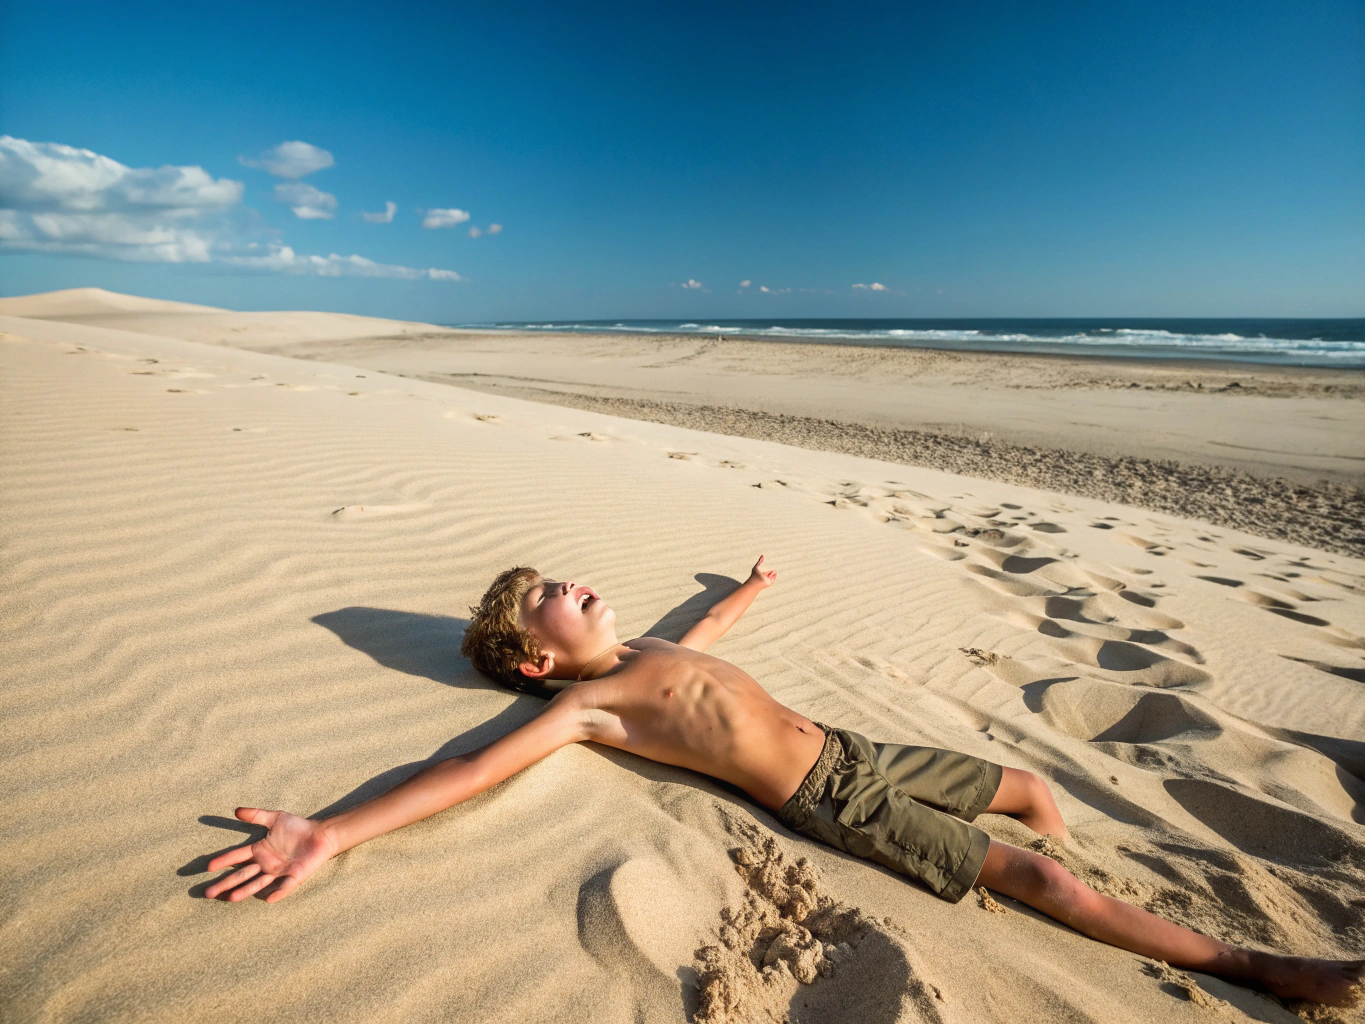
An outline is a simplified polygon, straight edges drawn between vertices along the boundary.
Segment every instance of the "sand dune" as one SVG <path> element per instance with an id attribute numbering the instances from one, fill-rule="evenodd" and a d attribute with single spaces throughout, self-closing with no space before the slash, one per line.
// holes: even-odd
<path id="1" fill-rule="evenodd" d="M 807 1020 L 812 1021 L 1295 1020 L 1291 1006 L 1203 975 L 1186 976 L 1083 938 L 1009 901 L 947 904 L 897 877 L 788 833 L 767 813 L 704 778 L 599 747 L 571 746 L 466 805 L 348 852 L 280 905 L 203 901 L 207 857 L 248 837 L 230 811 L 242 803 L 320 814 L 376 794 L 427 763 L 483 744 L 536 714 L 540 703 L 493 687 L 457 655 L 464 612 L 496 570 L 518 562 L 592 581 L 618 610 L 623 634 L 676 636 L 762 552 L 782 576 L 716 649 L 802 713 L 886 740 L 951 746 L 1046 776 L 1075 834 L 1066 844 L 1040 839 L 1007 818 L 981 819 L 994 836 L 1051 854 L 1096 886 L 1224 939 L 1312 955 L 1365 956 L 1365 561 L 1103 501 L 482 393 L 334 362 L 307 361 L 83 323 L 20 316 L 0 305 L 5 547 L 0 794 L 5 1019 L 57 1021 L 560 1021 Z M 392 322 L 289 313 L 276 321 L 381 338 Z M 792 865 L 809 861 L 777 889 L 763 865 Z M 60 317 L 161 316 L 155 311 L 73 313 Z M 183 320 L 242 315 L 183 311 Z"/>
<path id="2" fill-rule="evenodd" d="M 71 319 L 85 317 L 116 316 L 143 314 L 200 314 L 229 312 L 220 308 L 116 293 L 98 288 L 77 288 L 38 294 L 0 299 L 0 314 L 34 318 Z"/>
<path id="3" fill-rule="evenodd" d="M 301 311 L 271 312 L 242 312 L 118 294 L 95 287 L 0 299 L 0 314 L 114 329 L 211 344 L 231 345 L 265 351 L 291 349 L 285 354 L 301 355 L 334 348 L 339 343 L 362 348 L 365 342 L 384 344 L 459 336 L 459 332 L 426 324 L 378 319 L 344 314 Z"/>

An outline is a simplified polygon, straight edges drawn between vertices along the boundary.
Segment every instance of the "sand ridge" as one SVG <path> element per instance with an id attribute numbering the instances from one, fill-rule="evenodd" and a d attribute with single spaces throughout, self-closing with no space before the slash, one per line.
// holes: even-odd
<path id="1" fill-rule="evenodd" d="M 330 1020 L 685 1020 L 701 1011 L 703 958 L 748 907 L 788 937 L 764 967 L 789 964 L 771 1014 L 834 1020 L 855 989 L 886 1020 L 1208 1020 L 1211 1012 L 1153 965 L 1082 938 L 1010 903 L 996 915 L 969 898 L 952 907 L 889 873 L 789 834 L 768 814 L 704 778 L 601 748 L 569 747 L 462 807 L 347 853 L 281 905 L 200 901 L 206 857 L 249 836 L 230 810 L 241 802 L 321 814 L 379 792 L 431 761 L 482 745 L 537 713 L 538 701 L 493 688 L 457 656 L 462 613 L 496 570 L 520 561 L 590 579 L 619 610 L 623 632 L 676 636 L 762 551 L 784 575 L 717 649 L 802 713 L 886 740 L 951 746 L 1046 776 L 1074 833 L 1069 843 L 1038 846 L 1095 885 L 1224 938 L 1314 955 L 1365 955 L 1365 752 L 1365 561 L 1110 502 L 490 395 L 339 364 L 291 359 L 83 325 L 10 317 L 1 319 L 5 663 L 0 669 L 0 856 L 9 867 L 0 928 L 2 1002 L 23 1020 L 307 1020 L 325 1005 Z M 792 885 L 868 930 L 845 964 L 798 932 Z M 1190 976 L 1223 1019 L 1294 1020 L 1281 1003 L 1205 976 Z M 1007 818 L 980 819 L 997 839 L 1043 843 Z"/>

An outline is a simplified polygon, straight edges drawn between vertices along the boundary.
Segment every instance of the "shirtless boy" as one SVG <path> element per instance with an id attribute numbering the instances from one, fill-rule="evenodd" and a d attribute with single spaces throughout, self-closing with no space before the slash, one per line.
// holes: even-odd
<path id="1" fill-rule="evenodd" d="M 954 902 L 978 884 L 1012 897 L 1093 938 L 1153 959 L 1260 987 L 1284 997 L 1348 1005 L 1358 994 L 1365 963 L 1291 957 L 1229 946 L 1089 888 L 1051 858 L 992 840 L 969 822 L 981 812 L 1010 815 L 1037 832 L 1064 838 L 1068 833 L 1047 785 L 1035 775 L 943 749 L 872 743 L 858 734 L 822 726 L 775 701 L 755 680 L 733 665 L 704 653 L 777 577 L 758 560 L 745 584 L 715 605 L 677 644 L 646 636 L 623 644 L 615 637 L 615 612 L 588 585 L 545 579 L 532 569 L 516 568 L 499 575 L 473 613 L 461 650 L 481 672 L 514 689 L 553 697 L 536 719 L 477 751 L 433 764 L 381 796 L 320 822 L 277 810 L 238 808 L 238 819 L 269 828 L 264 839 L 214 857 L 210 871 L 241 865 L 205 891 L 238 902 L 270 886 L 266 902 L 281 900 L 334 855 L 467 800 L 570 743 L 592 741 L 715 777 L 739 787 L 790 828 L 924 882 L 938 896 Z"/>

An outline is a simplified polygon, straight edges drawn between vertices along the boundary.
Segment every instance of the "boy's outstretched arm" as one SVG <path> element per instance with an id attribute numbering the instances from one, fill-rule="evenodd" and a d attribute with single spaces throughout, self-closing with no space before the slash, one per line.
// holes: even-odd
<path id="1" fill-rule="evenodd" d="M 384 794 L 320 822 L 277 810 L 238 807 L 237 818 L 270 829 L 261 841 L 228 851 L 209 861 L 208 869 L 215 872 L 240 863 L 241 867 L 208 887 L 204 894 L 211 899 L 225 894 L 229 901 L 241 901 L 279 880 L 279 884 L 265 899 L 275 903 L 303 882 L 331 857 L 375 837 L 427 817 L 477 795 L 568 744 L 588 738 L 583 713 L 568 690 L 551 702 L 536 719 L 481 749 L 431 765 Z"/>
<path id="2" fill-rule="evenodd" d="M 760 556 L 751 571 L 749 578 L 735 591 L 714 605 L 702 619 L 686 632 L 678 645 L 703 652 L 713 643 L 727 632 L 749 606 L 760 591 L 772 585 L 776 578 L 776 571 L 762 571 L 764 556 Z"/>

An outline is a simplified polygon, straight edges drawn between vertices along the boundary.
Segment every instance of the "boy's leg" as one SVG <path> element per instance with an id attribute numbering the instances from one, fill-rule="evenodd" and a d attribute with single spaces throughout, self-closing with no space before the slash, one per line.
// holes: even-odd
<path id="1" fill-rule="evenodd" d="M 1002 814 L 1014 817 L 1035 832 L 1067 838 L 1068 833 L 1060 812 L 1045 781 L 1031 772 L 1005 767 L 995 796 L 984 812 Z"/>
<path id="2" fill-rule="evenodd" d="M 1342 1005 L 1359 996 L 1365 961 L 1334 961 L 1285 956 L 1237 948 L 1174 924 L 1134 906 L 1092 890 L 1055 861 L 1035 853 L 992 841 L 976 883 L 1014 898 L 1095 939 L 1173 965 L 1255 984 L 1283 997 L 1305 999 Z"/>

